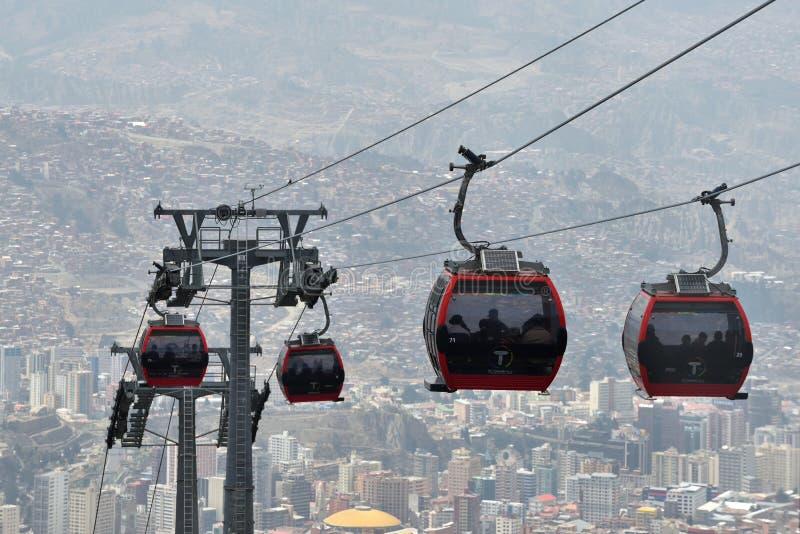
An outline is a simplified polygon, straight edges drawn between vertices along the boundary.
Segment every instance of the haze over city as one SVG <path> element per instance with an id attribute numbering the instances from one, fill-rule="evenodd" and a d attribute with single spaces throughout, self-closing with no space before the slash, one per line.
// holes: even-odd
<path id="1" fill-rule="evenodd" d="M 375 2 L 141 1 L 126 6 L 92 0 L 0 4 L 0 373 L 0 534 L 80 534 L 401 532 L 426 534 L 651 533 L 790 533 L 800 528 L 800 412 L 799 234 L 800 4 L 777 0 L 583 115 L 582 111 L 761 4 L 750 1 Z M 724 324 L 702 333 L 738 358 L 716 370 L 702 340 L 708 375 L 682 377 L 674 394 L 643 356 L 632 364 L 621 343 L 630 305 L 645 283 L 674 284 L 668 273 L 708 271 L 720 258 L 720 236 L 713 208 L 695 199 L 723 184 L 737 188 L 719 195 L 730 245 L 726 261 L 704 294 L 731 303 Z M 461 145 L 482 155 L 463 206 L 462 230 L 470 242 L 520 251 L 502 258 L 530 278 L 523 290 L 483 285 L 482 296 L 432 291 L 448 258 L 477 271 L 452 229 L 462 170 Z M 167 364 L 151 363 L 166 356 L 145 343 L 169 303 L 191 343 Z M 461 354 L 469 364 L 488 346 L 494 361 L 479 379 L 510 389 L 427 388 L 424 381 L 452 386 Z M 633 4 L 630 10 L 485 90 L 378 144 L 370 146 L 523 65 Z M 522 350 L 532 350 L 547 391 L 517 387 Z M 307 345 L 318 352 L 314 379 L 291 382 L 292 356 Z M 681 328 L 701 330 L 703 306 L 680 310 Z M 639 316 L 629 349 L 655 343 Z M 204 210 L 202 222 L 187 216 L 184 238 L 170 210 Z M 658 323 L 661 357 L 682 341 Z M 465 343 L 452 354 L 435 343 Z M 658 361 L 667 377 L 682 372 Z"/>

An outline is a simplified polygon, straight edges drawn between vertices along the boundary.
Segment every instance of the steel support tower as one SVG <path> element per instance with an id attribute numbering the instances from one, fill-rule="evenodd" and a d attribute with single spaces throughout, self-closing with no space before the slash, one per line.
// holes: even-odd
<path id="1" fill-rule="evenodd" d="M 170 216 L 175 222 L 181 235 L 181 247 L 165 248 L 162 253 L 165 264 L 188 265 L 183 276 L 187 283 L 181 285 L 185 290 L 194 291 L 202 289 L 202 273 L 196 272 L 201 262 L 212 263 L 226 267 L 231 270 L 230 325 L 230 342 L 227 401 L 227 450 L 226 479 L 224 489 L 224 534 L 252 534 L 254 529 L 253 510 L 252 449 L 253 412 L 250 373 L 250 277 L 252 268 L 280 261 L 280 270 L 275 306 L 294 306 L 306 293 L 303 276 L 308 269 L 319 268 L 317 248 L 300 248 L 300 238 L 296 235 L 302 233 L 310 216 L 326 217 L 328 211 L 323 207 L 311 210 L 283 210 L 247 209 L 242 203 L 236 208 L 225 206 L 204 210 L 163 209 L 159 203 L 154 213 L 155 217 Z M 279 225 L 255 227 L 255 237 L 246 236 L 242 239 L 222 238 L 222 231 L 215 231 L 242 219 L 259 221 L 275 221 Z M 212 226 L 204 226 L 205 218 L 213 218 L 216 223 Z M 297 217 L 295 228 L 290 227 L 290 217 Z M 185 216 L 190 218 L 189 232 Z"/>
<path id="2" fill-rule="evenodd" d="M 212 209 L 165 209 L 159 203 L 154 212 L 155 218 L 172 217 L 180 233 L 180 246 L 163 248 L 163 265 L 156 264 L 159 269 L 147 302 L 157 311 L 155 301 L 166 301 L 168 307 L 188 307 L 198 291 L 207 291 L 203 276 L 203 265 L 211 262 L 231 270 L 230 302 L 230 335 L 230 348 L 209 348 L 209 353 L 218 353 L 222 369 L 215 377 L 208 374 L 199 387 L 152 387 L 145 384 L 138 347 L 122 348 L 115 344 L 111 353 L 127 353 L 136 376 L 135 380 L 121 380 L 117 393 L 108 430 L 107 444 L 110 448 L 118 438 L 125 447 L 141 447 L 150 406 L 155 395 L 170 395 L 179 402 L 178 479 L 176 510 L 176 532 L 180 534 L 198 534 L 195 400 L 203 395 L 220 394 L 223 398 L 223 408 L 220 416 L 218 446 L 227 446 L 226 479 L 224 489 L 224 534 L 252 534 L 254 529 L 253 510 L 252 445 L 264 405 L 269 395 L 268 383 L 260 392 L 250 374 L 250 354 L 261 350 L 250 346 L 251 272 L 253 268 L 272 263 L 279 263 L 274 306 L 295 306 L 301 300 L 311 307 L 336 278 L 336 270 L 322 271 L 316 247 L 303 248 L 300 237 L 311 215 L 327 217 L 325 206 L 309 210 L 276 210 L 256 209 L 254 203 L 249 209 L 241 202 L 235 209 L 225 204 Z M 230 239 L 234 229 L 243 222 L 246 234 L 244 239 Z M 254 235 L 247 235 L 250 220 L 254 222 Z M 220 301 L 213 299 L 205 305 L 219 305 Z"/>

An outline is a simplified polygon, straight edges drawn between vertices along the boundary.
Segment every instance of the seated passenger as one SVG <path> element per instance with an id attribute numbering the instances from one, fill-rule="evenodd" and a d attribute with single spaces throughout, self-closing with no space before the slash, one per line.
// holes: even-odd
<path id="1" fill-rule="evenodd" d="M 696 356 L 701 356 L 705 354 L 706 343 L 708 336 L 706 333 L 701 331 L 696 338 L 692 343 L 693 354 Z"/>
<path id="2" fill-rule="evenodd" d="M 489 339 L 497 339 L 507 334 L 508 328 L 499 318 L 499 314 L 498 310 L 493 308 L 489 310 L 487 318 L 480 320 L 483 325 L 481 328 L 482 332 L 485 329 L 486 334 Z"/>
<path id="3" fill-rule="evenodd" d="M 715 331 L 713 340 L 709 342 L 706 348 L 708 365 L 713 376 L 723 381 L 727 381 L 726 377 L 732 370 L 732 366 L 735 362 L 732 361 L 733 352 L 727 346 L 724 340 L 722 331 Z"/>
<path id="4" fill-rule="evenodd" d="M 654 381 L 664 381 L 664 355 L 663 346 L 660 340 L 655 333 L 655 326 L 652 324 L 648 324 L 646 331 L 645 339 L 640 342 L 638 348 L 639 361 L 647 368 L 648 375 L 648 379 Z"/>
<path id="5" fill-rule="evenodd" d="M 554 344 L 554 339 L 552 335 L 545 327 L 544 317 L 540 314 L 534 314 L 523 326 L 522 342 L 528 344 Z"/>

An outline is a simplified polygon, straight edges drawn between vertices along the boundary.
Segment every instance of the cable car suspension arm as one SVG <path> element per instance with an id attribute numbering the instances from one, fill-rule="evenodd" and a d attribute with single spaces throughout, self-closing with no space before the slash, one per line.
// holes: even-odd
<path id="1" fill-rule="evenodd" d="M 323 335 L 328 329 L 330 325 L 330 315 L 329 310 L 326 299 L 325 299 L 324 295 L 320 295 L 319 298 L 323 305 L 325 316 L 325 326 L 320 330 L 315 333 L 319 336 Z"/>
<path id="2" fill-rule="evenodd" d="M 727 183 L 723 183 L 711 191 L 704 191 L 694 200 L 698 200 L 703 204 L 710 204 L 716 216 L 721 246 L 721 254 L 719 259 L 715 265 L 709 269 L 702 266 L 695 274 L 704 274 L 709 278 L 715 275 L 722 269 L 726 262 L 728 255 L 728 243 L 732 241 L 727 236 L 724 217 L 721 206 L 723 204 L 735 205 L 735 198 L 728 201 L 719 200 L 718 196 L 722 193 L 728 190 Z"/>
<path id="3" fill-rule="evenodd" d="M 467 191 L 470 182 L 475 173 L 482 171 L 494 165 L 494 161 L 486 161 L 485 154 L 477 155 L 469 149 L 461 145 L 458 150 L 458 154 L 470 162 L 463 166 L 457 166 L 450 162 L 449 168 L 451 172 L 456 169 L 464 169 L 464 173 L 456 203 L 451 211 L 454 215 L 454 232 L 461 245 L 472 254 L 476 254 L 479 247 L 477 247 L 466 239 L 461 228 L 461 220 L 465 203 Z"/>

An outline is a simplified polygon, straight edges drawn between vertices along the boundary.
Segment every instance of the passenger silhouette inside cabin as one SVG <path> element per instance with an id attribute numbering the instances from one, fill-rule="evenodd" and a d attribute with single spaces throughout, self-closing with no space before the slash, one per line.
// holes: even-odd
<path id="1" fill-rule="evenodd" d="M 681 347 L 681 355 L 686 356 L 690 356 L 692 348 L 691 340 L 691 336 L 688 334 L 682 335 L 680 349 Z"/>
<path id="2" fill-rule="evenodd" d="M 479 327 L 483 336 L 489 339 L 498 339 L 507 333 L 508 328 L 499 318 L 499 313 L 497 309 L 491 308 L 488 313 L 488 317 L 480 320 L 479 323 Z"/>
<path id="3" fill-rule="evenodd" d="M 708 338 L 707 332 L 700 331 L 696 339 L 692 343 L 692 347 L 694 351 L 695 355 L 702 355 L 705 351 L 706 342 Z"/>
<path id="4" fill-rule="evenodd" d="M 664 356 L 664 348 L 662 343 L 656 333 L 655 325 L 651 324 L 647 325 L 645 337 L 639 344 L 638 352 L 640 361 L 646 366 L 648 374 L 648 379 L 652 381 L 662 381 L 667 371 L 667 367 Z"/>
<path id="5" fill-rule="evenodd" d="M 552 335 L 545 326 L 545 322 L 544 317 L 540 314 L 535 314 L 523 325 L 522 342 L 528 344 L 548 345 L 554 343 L 554 339 Z"/>

